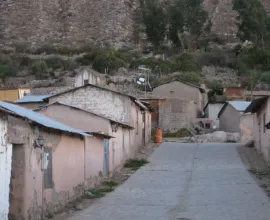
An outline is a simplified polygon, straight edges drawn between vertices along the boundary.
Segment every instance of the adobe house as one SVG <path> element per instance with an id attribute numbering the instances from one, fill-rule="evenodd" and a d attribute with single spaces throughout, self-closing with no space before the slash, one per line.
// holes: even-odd
<path id="1" fill-rule="evenodd" d="M 106 116 L 99 115 L 87 110 L 81 109 L 77 107 L 59 102 L 55 102 L 34 110 L 48 117 L 65 124 L 81 130 L 87 131 L 91 133 L 96 132 L 107 134 L 111 136 L 116 137 L 109 141 L 108 152 L 109 157 L 105 158 L 109 161 L 105 161 L 106 167 L 106 173 L 113 173 L 114 170 L 123 165 L 124 161 L 128 158 L 133 156 L 132 151 L 130 144 L 130 134 L 134 127 L 105 117 Z M 92 159 L 98 162 L 99 158 L 94 158 Z"/>
<path id="2" fill-rule="evenodd" d="M 270 100 L 268 95 L 267 97 L 259 98 L 252 101 L 250 105 L 246 108 L 245 113 L 249 113 L 253 114 L 253 134 L 254 144 L 258 152 L 262 153 L 263 156 L 266 161 L 269 161 L 270 154 L 269 150 L 270 136 Z"/>
<path id="3" fill-rule="evenodd" d="M 0 100 L 3 101 L 10 101 L 12 102 L 18 99 L 22 98 L 26 95 L 30 93 L 30 89 L 28 88 L 16 88 L 12 89 L 0 89 Z"/>
<path id="4" fill-rule="evenodd" d="M 92 69 L 86 67 L 82 67 L 82 68 L 76 70 L 75 72 L 74 81 L 72 86 L 74 87 L 78 87 L 89 84 L 93 84 L 99 86 L 105 86 L 107 82 L 107 79 L 105 74 L 102 74 Z"/>
<path id="5" fill-rule="evenodd" d="M 245 110 L 249 106 L 250 102 L 242 101 L 229 101 L 224 104 L 222 108 L 218 114 L 218 117 L 220 121 L 220 124 L 219 129 L 226 132 L 230 132 L 232 133 L 236 132 L 240 133 L 241 136 L 250 136 L 252 135 L 253 123 L 253 116 L 250 114 L 244 114 Z"/>
<path id="6" fill-rule="evenodd" d="M 182 100 L 178 98 L 166 98 L 166 102 L 161 105 L 160 104 L 159 113 L 159 127 L 166 131 L 175 131 L 188 126 L 195 123 L 197 116 L 197 106 L 194 102 L 186 100 Z"/>
<path id="7" fill-rule="evenodd" d="M 192 101 L 196 104 L 197 108 L 197 114 L 199 115 L 202 111 L 204 107 L 207 102 L 207 95 L 204 88 L 202 88 L 193 84 L 187 83 L 177 79 L 175 80 L 169 81 L 163 84 L 153 88 L 153 89 L 152 93 L 154 98 L 178 98 L 179 100 L 183 100 Z"/>
<path id="8" fill-rule="evenodd" d="M 104 116 L 109 119 L 129 125 L 135 128 L 134 130 L 130 131 L 130 141 L 132 150 L 137 151 L 139 147 L 143 146 L 150 140 L 151 134 L 150 127 L 151 129 L 151 114 L 147 108 L 139 101 L 135 97 L 127 95 L 122 93 L 98 86 L 89 84 L 83 86 L 74 88 L 48 97 L 43 101 L 47 101 L 50 104 L 58 102 L 74 106 L 81 109 L 88 111 L 95 114 Z"/>
<path id="9" fill-rule="evenodd" d="M 177 98 L 166 98 L 154 99 L 156 98 L 150 99 L 143 98 L 139 100 L 141 100 L 145 102 L 148 102 L 154 110 L 153 110 L 151 114 L 152 120 L 152 129 L 161 128 L 165 131 L 174 131 L 184 127 L 195 122 L 197 115 L 197 106 L 194 102 Z"/>
<path id="10" fill-rule="evenodd" d="M 45 100 L 44 102 L 44 99 L 49 97 L 51 95 L 27 95 L 17 100 L 14 103 L 19 105 L 20 106 L 24 107 L 28 109 L 34 109 L 38 108 L 47 104 Z"/>
<path id="11" fill-rule="evenodd" d="M 140 100 L 144 103 L 149 103 L 149 104 L 153 110 L 151 113 L 151 117 L 152 129 L 155 129 L 159 127 L 159 114 L 160 106 L 166 102 L 166 101 L 165 97 L 164 99 L 146 98 L 140 98 Z"/>
<path id="12" fill-rule="evenodd" d="M 108 140 L 112 136 L 96 133 L 91 134 L 68 126 L 48 118 L 43 115 L 10 103 L 4 102 L 0 102 L 0 113 L 1 117 L 0 124 L 1 128 L 0 161 L 0 196 L 1 200 L 0 213 L 0 219 L 22 219 L 37 220 L 44 219 L 48 214 L 53 213 L 59 210 L 69 202 L 74 200 L 83 194 L 84 190 L 93 184 L 93 168 L 95 169 L 97 163 L 102 163 L 101 174 L 103 171 L 103 147 L 105 140 Z M 95 155 L 96 161 L 90 160 L 86 152 L 90 152 Z M 102 150 L 102 155 L 98 155 L 93 149 L 95 146 Z"/>
<path id="13" fill-rule="evenodd" d="M 226 99 L 227 100 L 244 100 L 245 98 L 245 89 L 240 87 L 227 87 L 223 89 L 223 95 Z"/>

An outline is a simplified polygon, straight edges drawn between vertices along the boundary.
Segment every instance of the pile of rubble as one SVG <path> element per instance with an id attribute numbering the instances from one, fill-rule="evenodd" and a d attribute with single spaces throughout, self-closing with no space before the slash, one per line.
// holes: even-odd
<path id="1" fill-rule="evenodd" d="M 190 139 L 191 142 L 204 143 L 214 142 L 218 143 L 233 142 L 237 143 L 241 141 L 240 134 L 238 133 L 229 133 L 222 131 L 217 131 L 213 133 L 211 133 L 200 135 L 196 135 Z"/>

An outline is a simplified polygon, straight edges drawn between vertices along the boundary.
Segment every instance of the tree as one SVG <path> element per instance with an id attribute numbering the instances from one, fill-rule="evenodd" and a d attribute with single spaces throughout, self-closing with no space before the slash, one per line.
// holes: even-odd
<path id="1" fill-rule="evenodd" d="M 255 44 L 260 46 L 264 48 L 269 47 L 270 43 L 270 18 L 267 12 L 259 0 L 233 0 L 233 9 L 237 11 L 239 15 L 237 18 L 238 22 L 237 21 L 238 29 L 238 37 L 243 41 L 249 40 Z"/>
<path id="2" fill-rule="evenodd" d="M 163 42 L 166 34 L 167 18 L 164 9 L 154 0 L 141 0 L 140 2 L 142 10 L 143 17 L 143 21 L 146 29 L 146 34 L 148 39 L 155 47 L 159 47 L 161 42 Z"/>
<path id="3" fill-rule="evenodd" d="M 184 46 L 183 38 L 185 34 L 187 35 L 186 40 L 188 43 L 187 47 L 192 47 L 195 41 L 197 43 L 198 38 L 209 32 L 211 28 L 211 23 L 208 19 L 208 14 L 203 8 L 203 0 L 174 0 L 170 6 L 168 7 L 169 25 L 168 38 L 173 42 L 175 46 Z"/>

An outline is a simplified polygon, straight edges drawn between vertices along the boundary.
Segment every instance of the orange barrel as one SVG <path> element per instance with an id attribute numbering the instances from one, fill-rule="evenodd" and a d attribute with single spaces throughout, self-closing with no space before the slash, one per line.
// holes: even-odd
<path id="1" fill-rule="evenodd" d="M 163 129 L 159 128 L 156 130 L 154 142 L 157 143 L 162 143 L 163 139 L 162 141 L 162 130 Z"/>

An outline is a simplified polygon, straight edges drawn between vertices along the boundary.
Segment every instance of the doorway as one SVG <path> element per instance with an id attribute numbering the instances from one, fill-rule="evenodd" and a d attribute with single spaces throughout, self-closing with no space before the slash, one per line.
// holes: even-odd
<path id="1" fill-rule="evenodd" d="M 109 173 L 109 143 L 108 139 L 105 139 L 104 142 L 104 175 L 107 177 Z"/>
<path id="2" fill-rule="evenodd" d="M 13 148 L 11 167 L 11 176 L 10 187 L 9 200 L 10 204 L 9 211 L 9 220 L 22 219 L 23 219 L 24 213 L 24 208 L 23 210 L 24 202 L 24 188 L 25 166 L 25 157 L 24 146 L 21 144 L 13 144 L 12 147 Z"/>

